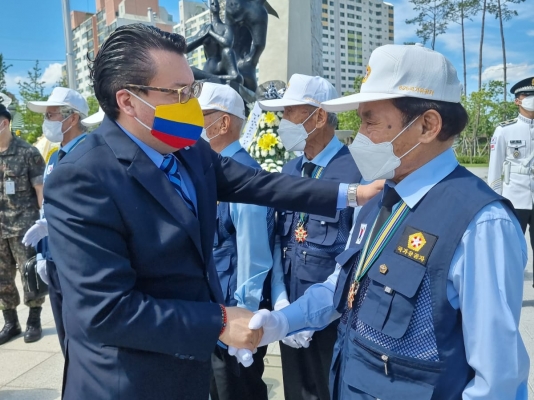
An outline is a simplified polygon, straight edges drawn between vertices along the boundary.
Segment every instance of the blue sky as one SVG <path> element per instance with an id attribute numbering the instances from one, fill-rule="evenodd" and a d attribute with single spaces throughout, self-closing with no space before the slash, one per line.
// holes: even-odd
<path id="1" fill-rule="evenodd" d="M 17 81 L 24 78 L 36 59 L 40 60 L 43 73 L 42 78 L 50 90 L 60 77 L 62 60 L 64 60 L 65 50 L 60 0 L 18 0 L 2 2 L 2 21 L 0 25 L 0 51 L 9 64 L 13 65 L 8 72 L 7 81 L 9 90 L 16 94 L 18 93 Z M 520 15 L 504 25 L 507 51 L 508 81 L 514 83 L 519 80 L 534 75 L 534 15 L 534 0 L 527 0 L 520 5 L 514 5 Z M 488 16 L 486 20 L 486 27 L 483 60 L 484 80 L 495 79 L 502 79 L 502 57 L 498 24 L 494 17 Z M 480 36 L 480 15 L 473 22 L 467 21 L 466 36 L 468 74 L 468 91 L 475 89 L 477 84 L 478 51 Z M 389 0 L 395 7 L 395 43 L 400 44 L 407 41 L 418 41 L 414 26 L 406 25 L 404 20 L 416 16 L 408 0 Z M 445 54 L 455 65 L 462 80 L 461 39 L 459 25 L 452 24 L 445 35 L 438 36 L 435 49 Z M 95 12 L 95 0 L 71 0 L 71 10 Z M 178 0 L 159 0 L 161 4 L 174 16 L 174 20 L 178 22 Z"/>

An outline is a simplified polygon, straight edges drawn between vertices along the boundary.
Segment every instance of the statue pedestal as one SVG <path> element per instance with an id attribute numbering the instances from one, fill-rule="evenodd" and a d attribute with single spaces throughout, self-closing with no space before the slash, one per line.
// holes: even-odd
<path id="1" fill-rule="evenodd" d="M 259 66 L 259 83 L 274 80 L 281 80 L 288 83 L 290 77 L 295 73 L 323 76 L 322 61 L 322 47 L 321 0 L 269 0 L 269 2 L 279 15 L 279 19 L 270 15 L 268 25 L 266 47 L 260 59 Z"/>

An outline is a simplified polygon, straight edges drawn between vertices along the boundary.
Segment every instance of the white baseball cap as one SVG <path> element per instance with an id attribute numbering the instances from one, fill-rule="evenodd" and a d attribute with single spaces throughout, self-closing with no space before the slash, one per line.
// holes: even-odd
<path id="1" fill-rule="evenodd" d="M 329 100 L 336 99 L 338 95 L 336 90 L 328 80 L 318 76 L 310 76 L 299 74 L 295 74 L 291 77 L 282 99 L 265 100 L 259 102 L 260 108 L 267 111 L 282 111 L 286 106 L 307 105 L 311 105 L 317 107 L 321 107 L 321 103 Z"/>
<path id="2" fill-rule="evenodd" d="M 324 109 L 330 112 L 339 112 L 355 109 L 362 103 L 404 97 L 413 97 L 431 100 L 457 103 L 461 101 L 462 87 L 458 78 L 456 70 L 450 61 L 440 53 L 418 44 L 414 45 L 385 45 L 377 48 L 372 52 L 364 79 L 359 93 L 322 103 Z"/>
<path id="3" fill-rule="evenodd" d="M 98 113 L 93 114 L 90 116 L 82 120 L 81 122 L 84 126 L 89 127 L 95 126 L 100 124 L 103 121 L 105 114 L 101 107 L 100 106 L 97 112 Z"/>
<path id="4" fill-rule="evenodd" d="M 204 82 L 201 94 L 198 99 L 202 110 L 216 110 L 231 114 L 241 119 L 245 120 L 245 107 L 244 102 L 240 95 L 234 89 L 227 85 L 217 84 L 209 82 Z"/>
<path id="5" fill-rule="evenodd" d="M 89 107 L 84 97 L 76 91 L 72 89 L 61 87 L 55 87 L 47 101 L 31 101 L 27 102 L 27 107 L 32 111 L 39 113 L 45 113 L 47 107 L 62 106 L 67 106 L 77 111 L 84 116 L 87 116 L 89 112 Z"/>
<path id="6" fill-rule="evenodd" d="M 12 99 L 5 94 L 1 92 L 0 93 L 0 104 L 4 105 L 6 108 L 7 109 L 12 102 Z"/>

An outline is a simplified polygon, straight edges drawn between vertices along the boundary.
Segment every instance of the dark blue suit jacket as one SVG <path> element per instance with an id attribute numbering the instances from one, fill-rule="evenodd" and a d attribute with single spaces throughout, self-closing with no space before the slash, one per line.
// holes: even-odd
<path id="1" fill-rule="evenodd" d="M 64 380 L 64 398 L 76 400 L 122 399 L 195 400 L 209 398 L 210 354 L 214 351 L 221 327 L 221 312 L 218 303 L 224 303 L 212 257 L 217 201 L 254 203 L 316 214 L 335 215 L 338 184 L 269 173 L 247 167 L 228 158 L 220 158 L 203 139 L 190 148 L 175 153 L 187 170 L 195 186 L 198 202 L 198 218 L 194 217 L 165 176 L 136 144 L 113 122 L 106 118 L 100 127 L 62 160 L 45 184 L 45 212 L 49 225 L 50 248 L 57 267 L 63 298 L 63 317 L 66 333 L 66 364 Z"/>

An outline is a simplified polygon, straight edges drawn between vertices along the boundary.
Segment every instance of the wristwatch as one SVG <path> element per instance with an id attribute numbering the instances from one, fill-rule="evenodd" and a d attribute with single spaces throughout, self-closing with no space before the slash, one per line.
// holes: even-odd
<path id="1" fill-rule="evenodd" d="M 357 190 L 360 185 L 361 184 L 355 183 L 357 184 L 350 184 L 348 185 L 347 196 L 347 202 L 349 207 L 358 207 Z"/>

